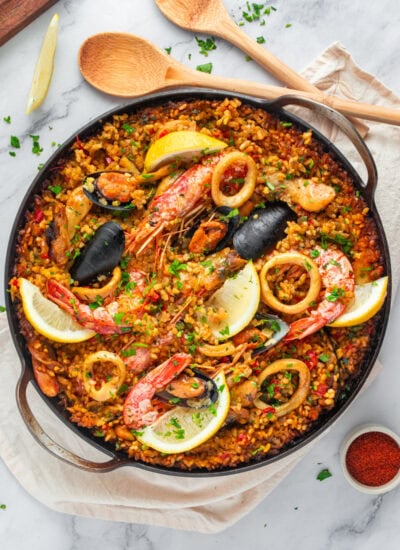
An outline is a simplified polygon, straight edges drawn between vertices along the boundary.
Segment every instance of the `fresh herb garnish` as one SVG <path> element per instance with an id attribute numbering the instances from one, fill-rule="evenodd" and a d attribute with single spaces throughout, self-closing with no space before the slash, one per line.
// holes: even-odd
<path id="1" fill-rule="evenodd" d="M 200 49 L 199 52 L 200 54 L 205 56 L 208 57 L 208 52 L 209 52 L 216 49 L 215 39 L 211 38 L 207 38 L 206 40 L 200 39 L 197 37 L 195 37 L 197 43 Z"/>
<path id="2" fill-rule="evenodd" d="M 43 148 L 40 147 L 39 140 L 40 136 L 36 135 L 29 135 L 32 139 L 33 140 L 32 147 L 32 153 L 38 155 L 43 151 Z"/>
<path id="3" fill-rule="evenodd" d="M 11 116 L 9 115 L 10 116 L 3 117 L 4 122 L 8 123 L 6 124 L 11 124 Z"/>
<path id="4" fill-rule="evenodd" d="M 56 195 L 58 195 L 62 190 L 62 186 L 58 185 L 54 186 L 49 186 L 49 189 Z"/>
<path id="5" fill-rule="evenodd" d="M 135 130 L 129 123 L 126 123 L 122 125 L 123 130 L 125 130 L 125 131 L 128 135 L 132 134 Z"/>
<path id="6" fill-rule="evenodd" d="M 330 357 L 331 356 L 327 353 L 323 353 L 318 356 L 318 358 L 320 361 L 325 363 L 329 361 Z"/>
<path id="7" fill-rule="evenodd" d="M 172 47 L 168 47 L 164 48 L 167 54 L 170 55 L 172 50 Z"/>
<path id="8" fill-rule="evenodd" d="M 213 66 L 213 64 L 211 63 L 205 63 L 207 64 L 198 65 L 195 70 L 206 73 L 211 74 Z"/>
<path id="9" fill-rule="evenodd" d="M 320 256 L 320 252 L 316 249 L 312 249 L 314 250 L 311 250 L 310 255 L 311 258 L 316 258 Z"/>
<path id="10" fill-rule="evenodd" d="M 179 262 L 179 260 L 175 259 L 169 266 L 168 271 L 169 269 L 169 272 L 177 277 L 180 277 L 179 273 L 180 271 L 184 271 L 187 269 L 187 265 L 188 264 Z"/>
<path id="11" fill-rule="evenodd" d="M 16 136 L 11 136 L 10 139 L 10 145 L 15 148 L 20 148 L 20 141 L 18 137 Z"/>
<path id="12" fill-rule="evenodd" d="M 261 44 L 265 43 L 266 40 L 265 40 L 264 36 L 260 36 L 256 38 L 257 43 Z"/>
<path id="13" fill-rule="evenodd" d="M 331 292 L 326 298 L 329 302 L 335 302 L 345 295 L 345 290 L 339 287 L 333 287 L 332 291 Z"/>
<path id="14" fill-rule="evenodd" d="M 6 307 L 5 306 L 1 306 L 0 304 L 0 312 L 5 312 L 6 311 Z"/>
<path id="15" fill-rule="evenodd" d="M 322 481 L 332 476 L 332 475 L 328 468 L 321 470 L 318 474 L 316 479 L 320 481 Z"/>

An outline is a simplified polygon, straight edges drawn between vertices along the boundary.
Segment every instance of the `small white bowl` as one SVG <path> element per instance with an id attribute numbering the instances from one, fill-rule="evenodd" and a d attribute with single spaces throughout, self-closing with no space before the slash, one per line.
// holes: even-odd
<path id="1" fill-rule="evenodd" d="M 393 478 L 386 484 L 379 486 L 371 486 L 365 485 L 357 481 L 348 471 L 346 463 L 346 455 L 349 447 L 354 440 L 361 435 L 370 432 L 378 432 L 386 434 L 394 439 L 400 447 L 400 437 L 392 431 L 384 426 L 370 423 L 359 426 L 351 431 L 344 439 L 340 451 L 340 460 L 344 475 L 351 486 L 362 492 L 370 494 L 380 494 L 385 493 L 397 487 L 400 483 L 400 469 L 394 478 Z"/>

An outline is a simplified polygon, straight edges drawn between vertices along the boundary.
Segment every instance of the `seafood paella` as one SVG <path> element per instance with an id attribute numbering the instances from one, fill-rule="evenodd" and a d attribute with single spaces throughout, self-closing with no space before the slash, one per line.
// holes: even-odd
<path id="1" fill-rule="evenodd" d="M 173 101 L 107 119 L 96 134 L 77 140 L 51 167 L 19 234 L 15 266 L 9 288 L 31 359 L 36 384 L 45 396 L 56 399 L 66 411 L 70 421 L 136 461 L 184 470 L 228 468 L 276 455 L 306 433 L 331 410 L 342 397 L 350 381 L 359 375 L 377 326 L 388 283 L 375 223 L 349 172 L 314 138 L 312 131 L 234 98 Z"/>

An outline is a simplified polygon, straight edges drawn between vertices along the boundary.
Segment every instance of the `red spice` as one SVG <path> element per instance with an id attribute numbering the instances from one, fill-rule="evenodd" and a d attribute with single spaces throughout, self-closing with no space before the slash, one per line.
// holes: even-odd
<path id="1" fill-rule="evenodd" d="M 380 432 L 368 432 L 357 437 L 351 444 L 348 449 L 346 456 L 346 466 L 351 476 L 360 483 L 369 486 L 376 487 L 384 485 L 394 478 L 400 469 L 400 448 L 396 441 L 388 435 Z"/>

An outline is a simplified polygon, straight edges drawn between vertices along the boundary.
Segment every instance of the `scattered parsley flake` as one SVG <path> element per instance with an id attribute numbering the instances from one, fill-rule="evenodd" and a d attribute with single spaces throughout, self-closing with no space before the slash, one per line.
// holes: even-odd
<path id="1" fill-rule="evenodd" d="M 257 43 L 262 44 L 264 44 L 266 41 L 264 37 L 265 36 L 260 36 L 256 38 Z"/>
<path id="2" fill-rule="evenodd" d="M 288 23 L 285 25 L 285 28 L 289 28 L 292 27 L 292 24 Z"/>
<path id="3" fill-rule="evenodd" d="M 20 148 L 20 141 L 18 137 L 16 136 L 10 136 L 10 145 L 15 148 Z"/>
<path id="4" fill-rule="evenodd" d="M 62 190 L 62 186 L 58 185 L 54 186 L 49 186 L 49 189 L 56 195 L 58 195 Z"/>
<path id="5" fill-rule="evenodd" d="M 209 74 L 211 74 L 213 66 L 213 64 L 211 63 L 205 63 L 207 64 L 198 65 L 196 68 L 196 70 Z"/>
<path id="6" fill-rule="evenodd" d="M 0 312 L 5 312 L 6 311 L 6 307 L 1 305 L 0 306 Z"/>
<path id="7" fill-rule="evenodd" d="M 129 123 L 126 123 L 122 125 L 122 127 L 128 135 L 132 134 L 135 130 Z"/>
<path id="8" fill-rule="evenodd" d="M 7 507 L 6 504 L 0 504 L 0 509 L 2 510 L 6 510 Z"/>
<path id="9" fill-rule="evenodd" d="M 330 477 L 332 477 L 332 473 L 328 470 L 330 469 L 325 468 L 319 472 L 316 479 L 320 481 L 322 481 Z"/>
<path id="10" fill-rule="evenodd" d="M 320 361 L 325 363 L 329 361 L 330 357 L 331 356 L 327 353 L 323 353 L 318 356 L 318 358 Z"/>
<path id="11" fill-rule="evenodd" d="M 3 121 L 7 123 L 7 124 L 11 124 L 11 116 L 9 115 L 5 117 L 3 117 Z"/>
<path id="12" fill-rule="evenodd" d="M 170 55 L 172 50 L 172 47 L 168 47 L 164 48 L 167 54 Z"/>
<path id="13" fill-rule="evenodd" d="M 32 146 L 32 153 L 38 155 L 43 151 L 43 148 L 41 147 L 40 146 L 39 140 L 40 136 L 36 135 L 29 135 L 29 137 L 31 137 L 33 141 Z"/>
<path id="14" fill-rule="evenodd" d="M 9 154 L 11 157 L 16 157 L 16 153 L 14 151 L 10 151 Z"/>
<path id="15" fill-rule="evenodd" d="M 195 36 L 195 39 L 200 49 L 199 53 L 204 56 L 208 57 L 208 52 L 209 52 L 216 49 L 216 47 L 215 40 L 212 38 L 208 38 L 204 40 L 199 38 Z"/>

